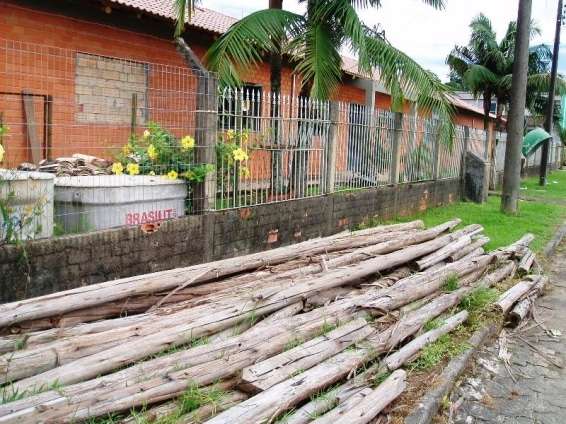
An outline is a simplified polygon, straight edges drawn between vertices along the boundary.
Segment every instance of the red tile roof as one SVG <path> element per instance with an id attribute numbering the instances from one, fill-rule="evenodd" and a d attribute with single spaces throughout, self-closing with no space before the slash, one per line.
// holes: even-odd
<path id="1" fill-rule="evenodd" d="M 232 24 L 238 21 L 238 19 L 206 8 L 196 7 L 194 13 L 188 25 L 211 32 L 221 34 L 227 31 Z M 172 0 L 110 0 L 111 2 L 148 13 L 157 16 L 172 20 L 176 19 Z"/>

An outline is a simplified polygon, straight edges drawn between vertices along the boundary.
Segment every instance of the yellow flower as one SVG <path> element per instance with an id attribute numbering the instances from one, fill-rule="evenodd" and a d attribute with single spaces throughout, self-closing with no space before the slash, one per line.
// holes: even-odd
<path id="1" fill-rule="evenodd" d="M 114 162 L 112 166 L 112 172 L 116 175 L 122 175 L 124 170 L 123 165 L 119 162 Z"/>
<path id="2" fill-rule="evenodd" d="M 240 175 L 244 177 L 249 177 L 251 175 L 250 171 L 248 167 L 242 166 L 240 169 Z"/>
<path id="3" fill-rule="evenodd" d="M 178 178 L 178 174 L 175 170 L 171 170 L 167 175 L 167 178 L 171 180 L 176 180 Z"/>
<path id="4" fill-rule="evenodd" d="M 150 160 L 153 160 L 157 158 L 157 151 L 154 145 L 152 144 L 150 144 L 147 149 L 147 153 Z"/>
<path id="5" fill-rule="evenodd" d="M 248 131 L 243 131 L 241 135 L 241 139 L 242 143 L 246 144 L 249 138 L 249 134 Z"/>
<path id="6" fill-rule="evenodd" d="M 0 143 L 0 163 L 2 162 L 4 157 L 5 151 L 2 145 Z"/>
<path id="7" fill-rule="evenodd" d="M 131 146 L 128 144 L 127 144 L 123 146 L 122 150 L 124 155 L 129 155 L 132 151 Z"/>
<path id="8" fill-rule="evenodd" d="M 235 131 L 231 129 L 230 129 L 226 131 L 226 139 L 229 141 L 233 140 L 235 135 Z"/>
<path id="9" fill-rule="evenodd" d="M 136 163 L 128 163 L 126 169 L 129 175 L 138 175 L 140 172 L 139 165 Z"/>
<path id="10" fill-rule="evenodd" d="M 154 171 L 150 171 L 149 174 L 151 176 L 155 176 L 156 175 Z"/>
<path id="11" fill-rule="evenodd" d="M 187 150 L 193 149 L 195 145 L 195 141 L 194 138 L 189 135 L 187 135 L 183 137 L 181 141 L 181 145 L 182 149 Z"/>
<path id="12" fill-rule="evenodd" d="M 243 149 L 239 148 L 237 148 L 232 152 L 234 160 L 237 161 L 243 161 L 248 160 L 248 155 Z"/>
<path id="13" fill-rule="evenodd" d="M 147 128 L 143 133 L 143 138 L 146 139 L 150 137 L 151 133 Z"/>

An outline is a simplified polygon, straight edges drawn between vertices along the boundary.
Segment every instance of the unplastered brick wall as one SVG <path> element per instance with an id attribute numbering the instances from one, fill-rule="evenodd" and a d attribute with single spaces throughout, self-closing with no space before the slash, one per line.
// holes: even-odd
<path id="1" fill-rule="evenodd" d="M 133 94 L 137 95 L 136 106 L 137 122 L 141 124 L 145 123 L 145 114 L 146 94 L 148 87 L 148 65 L 131 61 L 83 53 L 76 53 L 75 84 L 76 102 L 79 109 L 76 115 L 77 123 L 102 123 L 127 124 L 131 123 L 132 103 Z"/>
<path id="2" fill-rule="evenodd" d="M 29 242 L 26 248 L 30 260 L 27 266 L 20 250 L 12 245 L 0 247 L 0 301 L 7 302 L 114 279 L 164 270 L 266 250 L 336 233 L 348 229 L 353 229 L 370 220 L 386 220 L 454 202 L 461 198 L 461 183 L 455 179 L 352 191 L 325 196 L 216 212 L 205 215 L 194 215 L 164 222 L 156 233 L 146 234 L 138 226 Z M 27 274 L 29 264 L 29 281 Z"/>

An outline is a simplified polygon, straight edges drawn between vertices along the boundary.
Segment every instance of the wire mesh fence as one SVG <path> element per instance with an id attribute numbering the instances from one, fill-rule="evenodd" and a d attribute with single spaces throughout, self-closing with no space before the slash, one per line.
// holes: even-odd
<path id="1" fill-rule="evenodd" d="M 438 179 L 460 177 L 465 145 L 482 158 L 487 155 L 485 132 L 457 127 L 453 140 L 445 140 L 439 135 L 440 122 L 415 113 L 399 114 L 354 103 L 327 101 L 267 92 L 260 86 L 249 85 L 239 88 L 218 90 L 215 77 L 184 66 L 146 62 L 0 39 L 0 143 L 4 150 L 0 180 L 0 241 L 16 237 L 47 237 L 128 225 L 141 225 L 145 231 L 153 231 L 161 221 L 189 214 L 299 199 L 335 192 Z"/>
<path id="2" fill-rule="evenodd" d="M 45 220 L 40 235 L 66 234 L 126 225 L 150 224 L 191 213 L 199 203 L 192 188 L 214 166 L 202 163 L 199 138 L 203 138 L 205 131 L 216 131 L 200 124 L 198 100 L 207 97 L 216 102 L 216 93 L 202 92 L 202 80 L 209 77 L 187 67 L 137 61 L 0 39 L 0 107 L 1 141 L 4 151 L 2 166 L 12 171 L 3 178 L 4 193 L 16 192 L 27 204 L 25 209 L 31 212 L 39 197 L 45 197 L 45 184 L 55 186 L 45 208 L 53 211 L 54 221 Z M 2 221 L 3 233 L 10 232 L 24 225 L 20 208 L 5 206 L 6 212 Z"/>

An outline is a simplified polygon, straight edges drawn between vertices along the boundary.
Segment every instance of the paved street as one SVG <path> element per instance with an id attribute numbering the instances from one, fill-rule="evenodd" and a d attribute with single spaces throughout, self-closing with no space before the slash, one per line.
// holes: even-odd
<path id="1" fill-rule="evenodd" d="M 545 296 L 539 299 L 535 313 L 536 321 L 530 321 L 517 331 L 507 330 L 498 341 L 481 352 L 476 363 L 473 377 L 467 377 L 462 384 L 452 395 L 451 422 L 471 424 L 473 423 L 562 424 L 566 423 L 566 369 L 562 367 L 566 362 L 566 245 L 564 241 L 550 264 L 550 285 Z M 508 358 L 507 365 L 499 358 Z"/>

